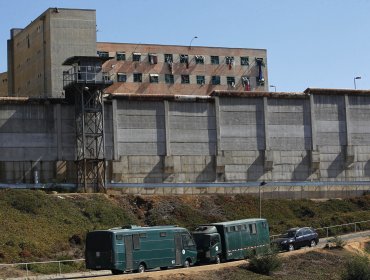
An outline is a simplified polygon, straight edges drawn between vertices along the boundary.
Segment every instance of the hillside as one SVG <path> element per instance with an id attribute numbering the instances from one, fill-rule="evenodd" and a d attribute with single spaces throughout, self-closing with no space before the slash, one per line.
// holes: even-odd
<path id="1" fill-rule="evenodd" d="M 258 216 L 258 199 L 245 195 L 158 196 L 132 196 L 93 194 L 48 194 L 42 191 L 20 190 L 0 190 L 0 263 L 54 259 L 67 259 L 83 257 L 84 240 L 86 232 L 96 229 L 104 229 L 116 226 L 133 224 L 146 225 L 177 224 L 192 229 L 198 224 L 202 223 L 238 219 Z M 263 217 L 267 218 L 270 224 L 272 234 L 279 233 L 292 226 L 308 225 L 318 227 L 362 220 L 370 220 L 370 195 L 346 200 L 331 200 L 319 202 L 304 200 L 264 200 L 262 209 Z"/>

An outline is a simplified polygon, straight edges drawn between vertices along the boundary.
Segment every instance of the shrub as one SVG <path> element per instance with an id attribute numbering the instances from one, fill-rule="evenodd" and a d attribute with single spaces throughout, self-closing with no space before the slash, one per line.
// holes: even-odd
<path id="1" fill-rule="evenodd" d="M 346 242 L 341 238 L 337 236 L 334 237 L 328 240 L 328 243 L 333 245 L 330 246 L 329 244 L 329 248 L 332 247 L 336 248 L 341 249 L 346 245 Z"/>
<path id="2" fill-rule="evenodd" d="M 342 280 L 370 280 L 370 263 L 369 259 L 365 256 L 363 256 L 357 255 L 350 259 L 346 264 L 345 270 L 342 275 Z"/>
<path id="3" fill-rule="evenodd" d="M 276 253 L 272 253 L 267 255 L 261 256 L 253 256 L 249 261 L 248 269 L 258 274 L 271 275 L 271 273 L 281 267 L 282 262 L 278 255 Z"/>

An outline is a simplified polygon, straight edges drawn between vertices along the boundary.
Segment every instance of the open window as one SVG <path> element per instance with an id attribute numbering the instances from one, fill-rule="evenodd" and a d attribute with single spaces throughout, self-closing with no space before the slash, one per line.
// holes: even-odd
<path id="1" fill-rule="evenodd" d="M 244 66 L 248 66 L 249 64 L 249 57 L 247 56 L 244 56 L 240 57 L 240 64 Z"/>
<path id="2" fill-rule="evenodd" d="M 135 53 L 134 51 L 133 56 L 133 61 L 140 62 L 141 60 L 141 53 Z"/>
<path id="3" fill-rule="evenodd" d="M 124 61 L 126 60 L 126 56 L 124 52 L 116 52 L 116 60 L 119 61 Z"/>
<path id="4" fill-rule="evenodd" d="M 211 56 L 211 64 L 216 65 L 220 64 L 219 63 L 219 56 Z"/>
<path id="5" fill-rule="evenodd" d="M 127 75 L 124 73 L 117 73 L 117 82 L 126 82 L 127 80 Z"/>
<path id="6" fill-rule="evenodd" d="M 196 64 L 204 64 L 205 59 L 203 55 L 195 55 L 195 60 Z"/>
<path id="7" fill-rule="evenodd" d="M 229 69 L 231 69 L 233 67 L 234 63 L 234 57 L 232 56 L 226 56 L 225 59 L 227 66 L 228 64 Z"/>
<path id="8" fill-rule="evenodd" d="M 149 59 L 149 63 L 152 64 L 157 64 L 158 62 L 157 54 L 150 54 L 148 55 Z"/>
<path id="9" fill-rule="evenodd" d="M 236 86 L 235 81 L 235 77 L 229 77 L 231 76 L 227 77 L 227 85 L 231 88 L 235 88 Z"/>
<path id="10" fill-rule="evenodd" d="M 189 56 L 185 54 L 181 54 L 180 57 L 180 63 L 182 63 L 186 64 L 186 68 L 190 67 L 189 66 Z"/>
<path id="11" fill-rule="evenodd" d="M 256 62 L 258 69 L 258 75 L 256 81 L 257 79 L 257 84 L 260 86 L 264 85 L 265 81 L 263 74 L 263 71 L 262 67 L 265 66 L 263 58 L 256 58 Z"/>
<path id="12" fill-rule="evenodd" d="M 181 83 L 184 84 L 189 84 L 190 83 L 190 79 L 189 75 L 181 75 Z"/>
<path id="13" fill-rule="evenodd" d="M 251 90 L 250 81 L 249 77 L 245 76 L 242 76 L 241 78 L 242 84 L 244 88 L 245 91 L 249 91 Z"/>
<path id="14" fill-rule="evenodd" d="M 157 83 L 159 82 L 159 78 L 158 74 L 149 74 L 150 83 Z"/>

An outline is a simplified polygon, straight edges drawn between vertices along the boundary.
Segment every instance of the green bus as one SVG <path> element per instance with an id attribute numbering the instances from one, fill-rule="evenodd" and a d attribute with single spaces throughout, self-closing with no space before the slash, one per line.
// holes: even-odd
<path id="1" fill-rule="evenodd" d="M 208 224 L 198 226 L 193 233 L 194 238 L 197 246 L 198 254 L 197 258 L 199 262 L 214 262 L 218 263 L 224 261 L 249 258 L 250 257 L 257 254 L 264 254 L 269 250 L 270 246 L 269 227 L 266 219 L 244 219 L 240 220 L 232 221 Z"/>
<path id="2" fill-rule="evenodd" d="M 195 242 L 187 229 L 175 226 L 159 226 L 149 227 L 131 226 L 127 228 L 115 228 L 108 230 L 98 230 L 87 233 L 86 242 L 85 256 L 86 268 L 94 270 L 111 270 L 113 274 L 119 274 L 125 272 L 143 272 L 148 269 L 158 268 L 159 267 L 163 269 L 170 267 L 179 266 L 188 267 L 196 262 L 197 252 Z"/>

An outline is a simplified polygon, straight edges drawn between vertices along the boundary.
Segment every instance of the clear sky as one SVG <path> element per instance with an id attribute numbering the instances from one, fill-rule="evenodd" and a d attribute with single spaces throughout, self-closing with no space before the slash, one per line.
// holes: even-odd
<path id="1" fill-rule="evenodd" d="M 0 0 L 0 72 L 7 71 L 7 42 L 11 28 L 23 28 L 49 7 L 95 9 L 97 13 L 97 37 L 99 42 L 153 43 L 160 44 L 188 45 L 194 36 L 199 36 L 191 44 L 202 46 L 236 47 L 267 49 L 267 60 L 270 85 L 275 85 L 278 91 L 303 91 L 308 87 L 339 88 L 354 88 L 354 76 L 362 76 L 361 80 L 356 81 L 357 89 L 370 89 L 370 0 L 253 0 L 188 0 L 184 1 L 172 0 L 41 0 L 16 0 L 10 1 Z"/>

